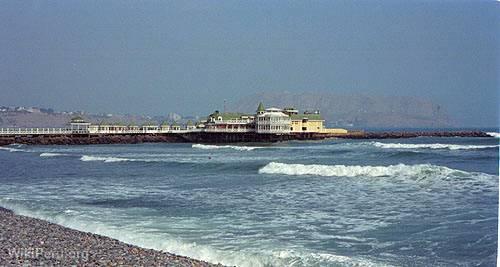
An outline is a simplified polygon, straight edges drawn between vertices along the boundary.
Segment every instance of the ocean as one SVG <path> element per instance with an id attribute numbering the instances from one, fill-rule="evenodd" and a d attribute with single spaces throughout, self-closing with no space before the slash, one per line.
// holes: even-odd
<path id="1" fill-rule="evenodd" d="M 153 248 L 225 265 L 250 266 L 402 266 L 495 265 L 497 252 L 499 138 L 436 138 L 424 137 L 415 139 L 298 141 L 272 144 L 242 144 L 220 145 L 155 143 L 151 144 L 70 146 L 36 146 L 14 145 L 0 148 L 0 205 L 21 214 L 43 219 L 72 228 L 104 235 L 147 248 Z"/>

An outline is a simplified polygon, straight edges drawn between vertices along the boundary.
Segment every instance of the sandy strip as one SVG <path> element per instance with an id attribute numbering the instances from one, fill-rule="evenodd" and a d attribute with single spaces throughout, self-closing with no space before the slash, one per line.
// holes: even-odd
<path id="1" fill-rule="evenodd" d="M 14 214 L 11 210 L 0 207 L 0 266 L 130 266 L 220 266 L 182 256 L 155 250 L 142 248 L 124 243 L 111 238 L 95 234 L 78 231 L 42 220 Z"/>

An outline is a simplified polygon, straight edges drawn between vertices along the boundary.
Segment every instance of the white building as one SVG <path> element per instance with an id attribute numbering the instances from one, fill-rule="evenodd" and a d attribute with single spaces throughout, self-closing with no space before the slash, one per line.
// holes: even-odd
<path id="1" fill-rule="evenodd" d="M 89 128 L 91 124 L 83 119 L 83 118 L 78 116 L 71 119 L 70 124 L 70 129 L 73 134 L 86 134 L 89 132 Z"/>
<path id="2" fill-rule="evenodd" d="M 256 133 L 273 134 L 286 134 L 290 133 L 291 124 L 291 120 L 289 115 L 283 113 L 283 110 L 276 108 L 272 108 L 264 109 L 264 108 L 261 102 L 257 110 L 256 129 Z"/>

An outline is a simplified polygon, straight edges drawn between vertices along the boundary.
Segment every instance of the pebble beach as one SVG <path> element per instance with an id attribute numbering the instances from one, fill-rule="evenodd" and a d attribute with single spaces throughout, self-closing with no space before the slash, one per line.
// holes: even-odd
<path id="1" fill-rule="evenodd" d="M 221 266 L 161 251 L 146 249 L 124 243 L 114 239 L 99 235 L 75 230 L 42 220 L 34 218 L 18 215 L 10 210 L 0 207 L 0 266 L 131 266 Z"/>

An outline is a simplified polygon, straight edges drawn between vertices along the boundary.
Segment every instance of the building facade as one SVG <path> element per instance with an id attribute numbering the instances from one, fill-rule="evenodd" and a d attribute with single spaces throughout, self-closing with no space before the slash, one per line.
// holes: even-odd
<path id="1" fill-rule="evenodd" d="M 282 112 L 282 110 L 277 108 L 269 108 L 262 111 L 260 104 L 257 111 L 257 115 L 256 126 L 255 128 L 257 133 L 270 134 L 286 134 L 290 133 L 291 125 L 291 121 L 290 116 Z"/>
<path id="2" fill-rule="evenodd" d="M 250 132 L 254 131 L 255 127 L 255 115 L 248 114 L 242 113 L 226 113 L 228 112 L 220 113 L 219 111 L 215 111 L 215 112 L 209 115 L 205 124 L 204 125 L 204 131 L 211 132 Z"/>
<path id="3" fill-rule="evenodd" d="M 291 119 L 291 132 L 294 133 L 306 132 L 309 133 L 319 133 L 323 132 L 324 128 L 324 124 L 325 120 L 322 117 L 319 113 L 314 113 L 294 114 L 290 115 Z"/>

